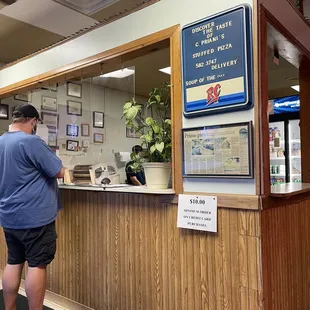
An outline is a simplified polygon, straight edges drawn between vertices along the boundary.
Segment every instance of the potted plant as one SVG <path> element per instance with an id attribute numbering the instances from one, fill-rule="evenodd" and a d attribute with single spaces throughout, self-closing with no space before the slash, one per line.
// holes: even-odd
<path id="1" fill-rule="evenodd" d="M 170 84 L 166 82 L 159 88 L 154 88 L 149 95 L 148 101 L 144 104 L 138 103 L 134 98 L 123 105 L 123 117 L 126 121 L 126 126 L 135 130 L 135 132 L 140 133 L 142 142 L 141 146 L 146 150 L 137 156 L 134 152 L 130 155 L 133 162 L 131 168 L 136 172 L 144 169 L 144 171 L 148 188 L 167 188 L 171 175 L 171 158 L 172 150 L 171 127 L 171 105 Z M 147 117 L 143 116 L 147 113 Z"/>

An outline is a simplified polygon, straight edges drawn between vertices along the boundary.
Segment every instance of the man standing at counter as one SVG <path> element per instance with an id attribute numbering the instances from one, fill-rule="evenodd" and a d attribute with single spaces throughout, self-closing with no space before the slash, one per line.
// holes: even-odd
<path id="1" fill-rule="evenodd" d="M 38 112 L 32 105 L 25 104 L 14 109 L 13 116 L 13 122 L 9 131 L 0 137 L 0 165 L 1 169 L 0 180 L 0 223 L 4 230 L 8 251 L 8 261 L 3 274 L 2 283 L 6 310 L 16 309 L 16 300 L 21 279 L 21 274 L 26 260 L 29 266 L 26 278 L 26 292 L 30 310 L 42 309 L 46 285 L 46 267 L 54 258 L 56 250 L 56 238 L 55 221 L 59 209 L 61 208 L 57 178 L 62 178 L 64 174 L 62 163 L 56 155 L 45 143 L 41 138 L 35 135 L 37 123 L 41 121 Z"/>
<path id="2" fill-rule="evenodd" d="M 127 183 L 131 185 L 141 186 L 146 184 L 145 179 L 145 175 L 143 170 L 138 172 L 134 172 L 131 166 L 133 163 L 133 161 L 131 161 L 126 164 L 125 172 L 126 170 Z M 132 148 L 132 152 L 136 154 L 137 155 L 143 151 L 143 149 L 140 145 L 136 145 Z"/>

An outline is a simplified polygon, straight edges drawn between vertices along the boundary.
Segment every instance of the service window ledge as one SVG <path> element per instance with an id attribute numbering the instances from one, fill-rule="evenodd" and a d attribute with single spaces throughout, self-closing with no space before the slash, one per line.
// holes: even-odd
<path id="1" fill-rule="evenodd" d="M 236 209 L 245 210 L 257 210 L 261 209 L 260 197 L 256 195 L 231 194 L 215 193 L 211 193 L 191 192 L 186 192 L 183 194 L 191 195 L 212 196 L 217 196 L 218 206 L 220 208 Z"/>
<path id="2" fill-rule="evenodd" d="M 119 186 L 117 185 L 113 186 L 99 187 L 71 185 L 59 185 L 60 190 L 61 189 L 80 190 L 89 191 L 110 192 L 121 192 L 125 193 L 150 194 L 155 194 L 168 195 L 175 194 L 175 191 L 172 189 L 149 189 L 145 186 Z"/>
<path id="3" fill-rule="evenodd" d="M 310 183 L 288 183 L 284 184 L 271 186 L 271 197 L 283 198 L 287 198 L 298 195 L 309 193 L 309 197 L 310 195 Z"/>

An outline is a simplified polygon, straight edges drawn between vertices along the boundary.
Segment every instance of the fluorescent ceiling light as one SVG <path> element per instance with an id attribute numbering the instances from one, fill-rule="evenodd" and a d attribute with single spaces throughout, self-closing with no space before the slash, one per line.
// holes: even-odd
<path id="1" fill-rule="evenodd" d="M 291 86 L 291 88 L 292 88 L 298 92 L 300 91 L 300 86 L 298 85 L 294 85 L 296 86 Z"/>
<path id="2" fill-rule="evenodd" d="M 159 69 L 159 71 L 160 71 L 167 74 L 171 75 L 171 67 L 167 67 L 165 68 Z"/>
<path id="3" fill-rule="evenodd" d="M 66 6 L 79 12 L 87 15 L 91 15 L 100 10 L 110 5 L 120 1 L 121 0 L 53 0 L 55 1 Z"/>
<path id="4" fill-rule="evenodd" d="M 100 77 L 107 78 L 109 77 L 114 78 L 119 78 L 119 79 L 127 77 L 134 74 L 136 70 L 132 69 L 124 68 L 126 69 L 123 69 L 115 71 L 101 75 Z"/>

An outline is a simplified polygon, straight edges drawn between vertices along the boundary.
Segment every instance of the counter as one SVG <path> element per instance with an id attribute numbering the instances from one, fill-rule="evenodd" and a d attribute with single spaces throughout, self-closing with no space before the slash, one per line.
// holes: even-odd
<path id="1" fill-rule="evenodd" d="M 88 186 L 70 185 L 66 185 L 62 184 L 58 186 L 60 189 L 81 190 L 87 191 L 108 192 L 119 192 L 123 193 L 152 194 L 170 195 L 175 193 L 176 192 L 172 189 L 150 189 L 146 187 L 148 186 L 132 186 L 124 184 L 114 185 L 108 185 L 100 187 L 98 186 Z"/>
<path id="2" fill-rule="evenodd" d="M 271 186 L 271 197 L 284 198 L 288 198 L 292 196 L 308 193 L 310 193 L 310 183 L 285 183 L 287 184 L 275 185 Z"/>

